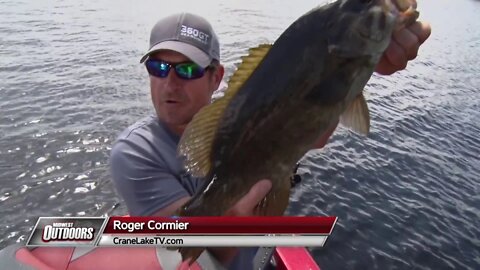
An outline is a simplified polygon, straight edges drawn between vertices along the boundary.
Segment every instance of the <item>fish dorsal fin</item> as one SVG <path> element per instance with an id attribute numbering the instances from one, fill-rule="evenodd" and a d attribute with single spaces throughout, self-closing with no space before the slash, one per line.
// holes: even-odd
<path id="1" fill-rule="evenodd" d="M 230 79 L 224 96 L 216 101 L 200 110 L 194 117 L 185 130 L 180 140 L 178 150 L 179 154 L 185 156 L 185 166 L 189 173 L 196 177 L 205 177 L 210 171 L 212 167 L 212 160 L 211 153 L 215 137 L 219 122 L 227 106 L 246 80 L 249 78 L 258 65 L 263 59 L 271 47 L 271 45 L 263 44 L 255 48 L 250 49 L 247 56 L 242 57 L 242 62 Z"/>
<path id="2" fill-rule="evenodd" d="M 228 103 L 221 98 L 217 100 L 213 103 L 203 108 L 197 113 L 184 131 L 179 143 L 178 150 L 178 154 L 185 156 L 185 167 L 190 174 L 195 177 L 205 177 L 209 172 L 211 168 L 211 150 L 216 132 L 218 122 L 222 115 L 225 107 Z"/>
<path id="3" fill-rule="evenodd" d="M 357 96 L 346 110 L 340 117 L 340 121 L 343 125 L 352 129 L 352 130 L 364 135 L 368 135 L 370 127 L 370 121 L 369 110 L 365 99 L 362 93 Z"/>
<path id="4" fill-rule="evenodd" d="M 226 94 L 234 95 L 240 88 L 243 84 L 250 76 L 259 64 L 263 59 L 270 49 L 272 45 L 268 44 L 262 44 L 257 47 L 249 49 L 249 54 L 242 57 L 242 62 L 234 73 L 231 77 L 228 83 L 228 88 Z"/>

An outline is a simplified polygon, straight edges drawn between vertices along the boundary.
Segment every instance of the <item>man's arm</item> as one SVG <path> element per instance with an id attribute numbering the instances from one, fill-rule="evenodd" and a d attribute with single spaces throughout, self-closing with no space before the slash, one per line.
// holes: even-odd
<path id="1" fill-rule="evenodd" d="M 188 202 L 191 197 L 190 196 L 186 196 L 172 203 L 152 214 L 152 216 L 172 216 L 187 202 Z"/>
<path id="2" fill-rule="evenodd" d="M 188 200 L 190 195 L 181 184 L 178 179 L 167 170 L 167 166 L 159 159 L 149 154 L 148 150 L 138 147 L 138 145 L 129 141 L 120 141 L 115 144 L 112 149 L 110 159 L 110 165 L 113 183 L 118 193 L 125 203 L 130 215 L 137 215 L 141 216 L 152 215 L 158 215 L 167 216 L 171 215 L 184 203 Z"/>

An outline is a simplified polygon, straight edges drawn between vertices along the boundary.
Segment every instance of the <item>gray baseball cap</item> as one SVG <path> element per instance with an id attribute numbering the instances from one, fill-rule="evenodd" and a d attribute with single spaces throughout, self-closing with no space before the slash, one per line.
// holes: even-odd
<path id="1" fill-rule="evenodd" d="M 166 49 L 176 51 L 184 55 L 199 65 L 204 68 L 208 66 L 213 59 L 220 60 L 220 51 L 218 38 L 209 22 L 202 17 L 189 13 L 179 13 L 164 18 L 158 21 L 151 30 L 150 41 L 150 48 L 143 56 L 140 61 L 142 64 L 152 53 Z"/>

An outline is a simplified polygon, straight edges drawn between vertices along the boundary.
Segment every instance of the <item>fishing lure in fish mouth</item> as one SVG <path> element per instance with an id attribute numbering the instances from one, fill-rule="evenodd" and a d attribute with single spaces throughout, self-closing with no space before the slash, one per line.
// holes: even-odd
<path id="1" fill-rule="evenodd" d="M 314 146 L 318 139 L 327 134 L 339 122 L 361 134 L 368 134 L 370 126 L 369 110 L 363 94 L 363 90 L 390 41 L 393 32 L 415 21 L 418 17 L 415 0 L 340 0 L 314 9 L 299 18 L 283 32 L 273 45 L 266 44 L 250 49 L 247 56 L 242 57 L 242 62 L 230 79 L 225 95 L 200 111 L 186 128 L 179 143 L 178 153 L 186 158 L 185 167 L 193 176 L 205 178 L 204 186 L 179 211 L 178 216 L 222 216 L 261 179 L 271 179 L 272 187 L 264 202 L 259 205 L 259 214 L 273 216 L 283 215 L 289 200 L 292 169 L 301 157 Z M 183 259 L 193 263 L 205 248 L 180 248 Z"/>

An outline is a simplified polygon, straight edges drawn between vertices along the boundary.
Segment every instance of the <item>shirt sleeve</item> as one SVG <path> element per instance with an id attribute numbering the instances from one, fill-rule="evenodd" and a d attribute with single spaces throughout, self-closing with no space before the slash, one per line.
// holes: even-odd
<path id="1" fill-rule="evenodd" d="M 130 215 L 135 216 L 143 216 L 150 215 L 178 200 L 189 195 L 174 174 L 170 173 L 165 162 L 160 158 L 156 157 L 144 149 L 128 141 L 120 141 L 115 143 L 112 149 L 110 159 L 110 166 L 113 183 L 119 195 L 125 202 Z"/>

